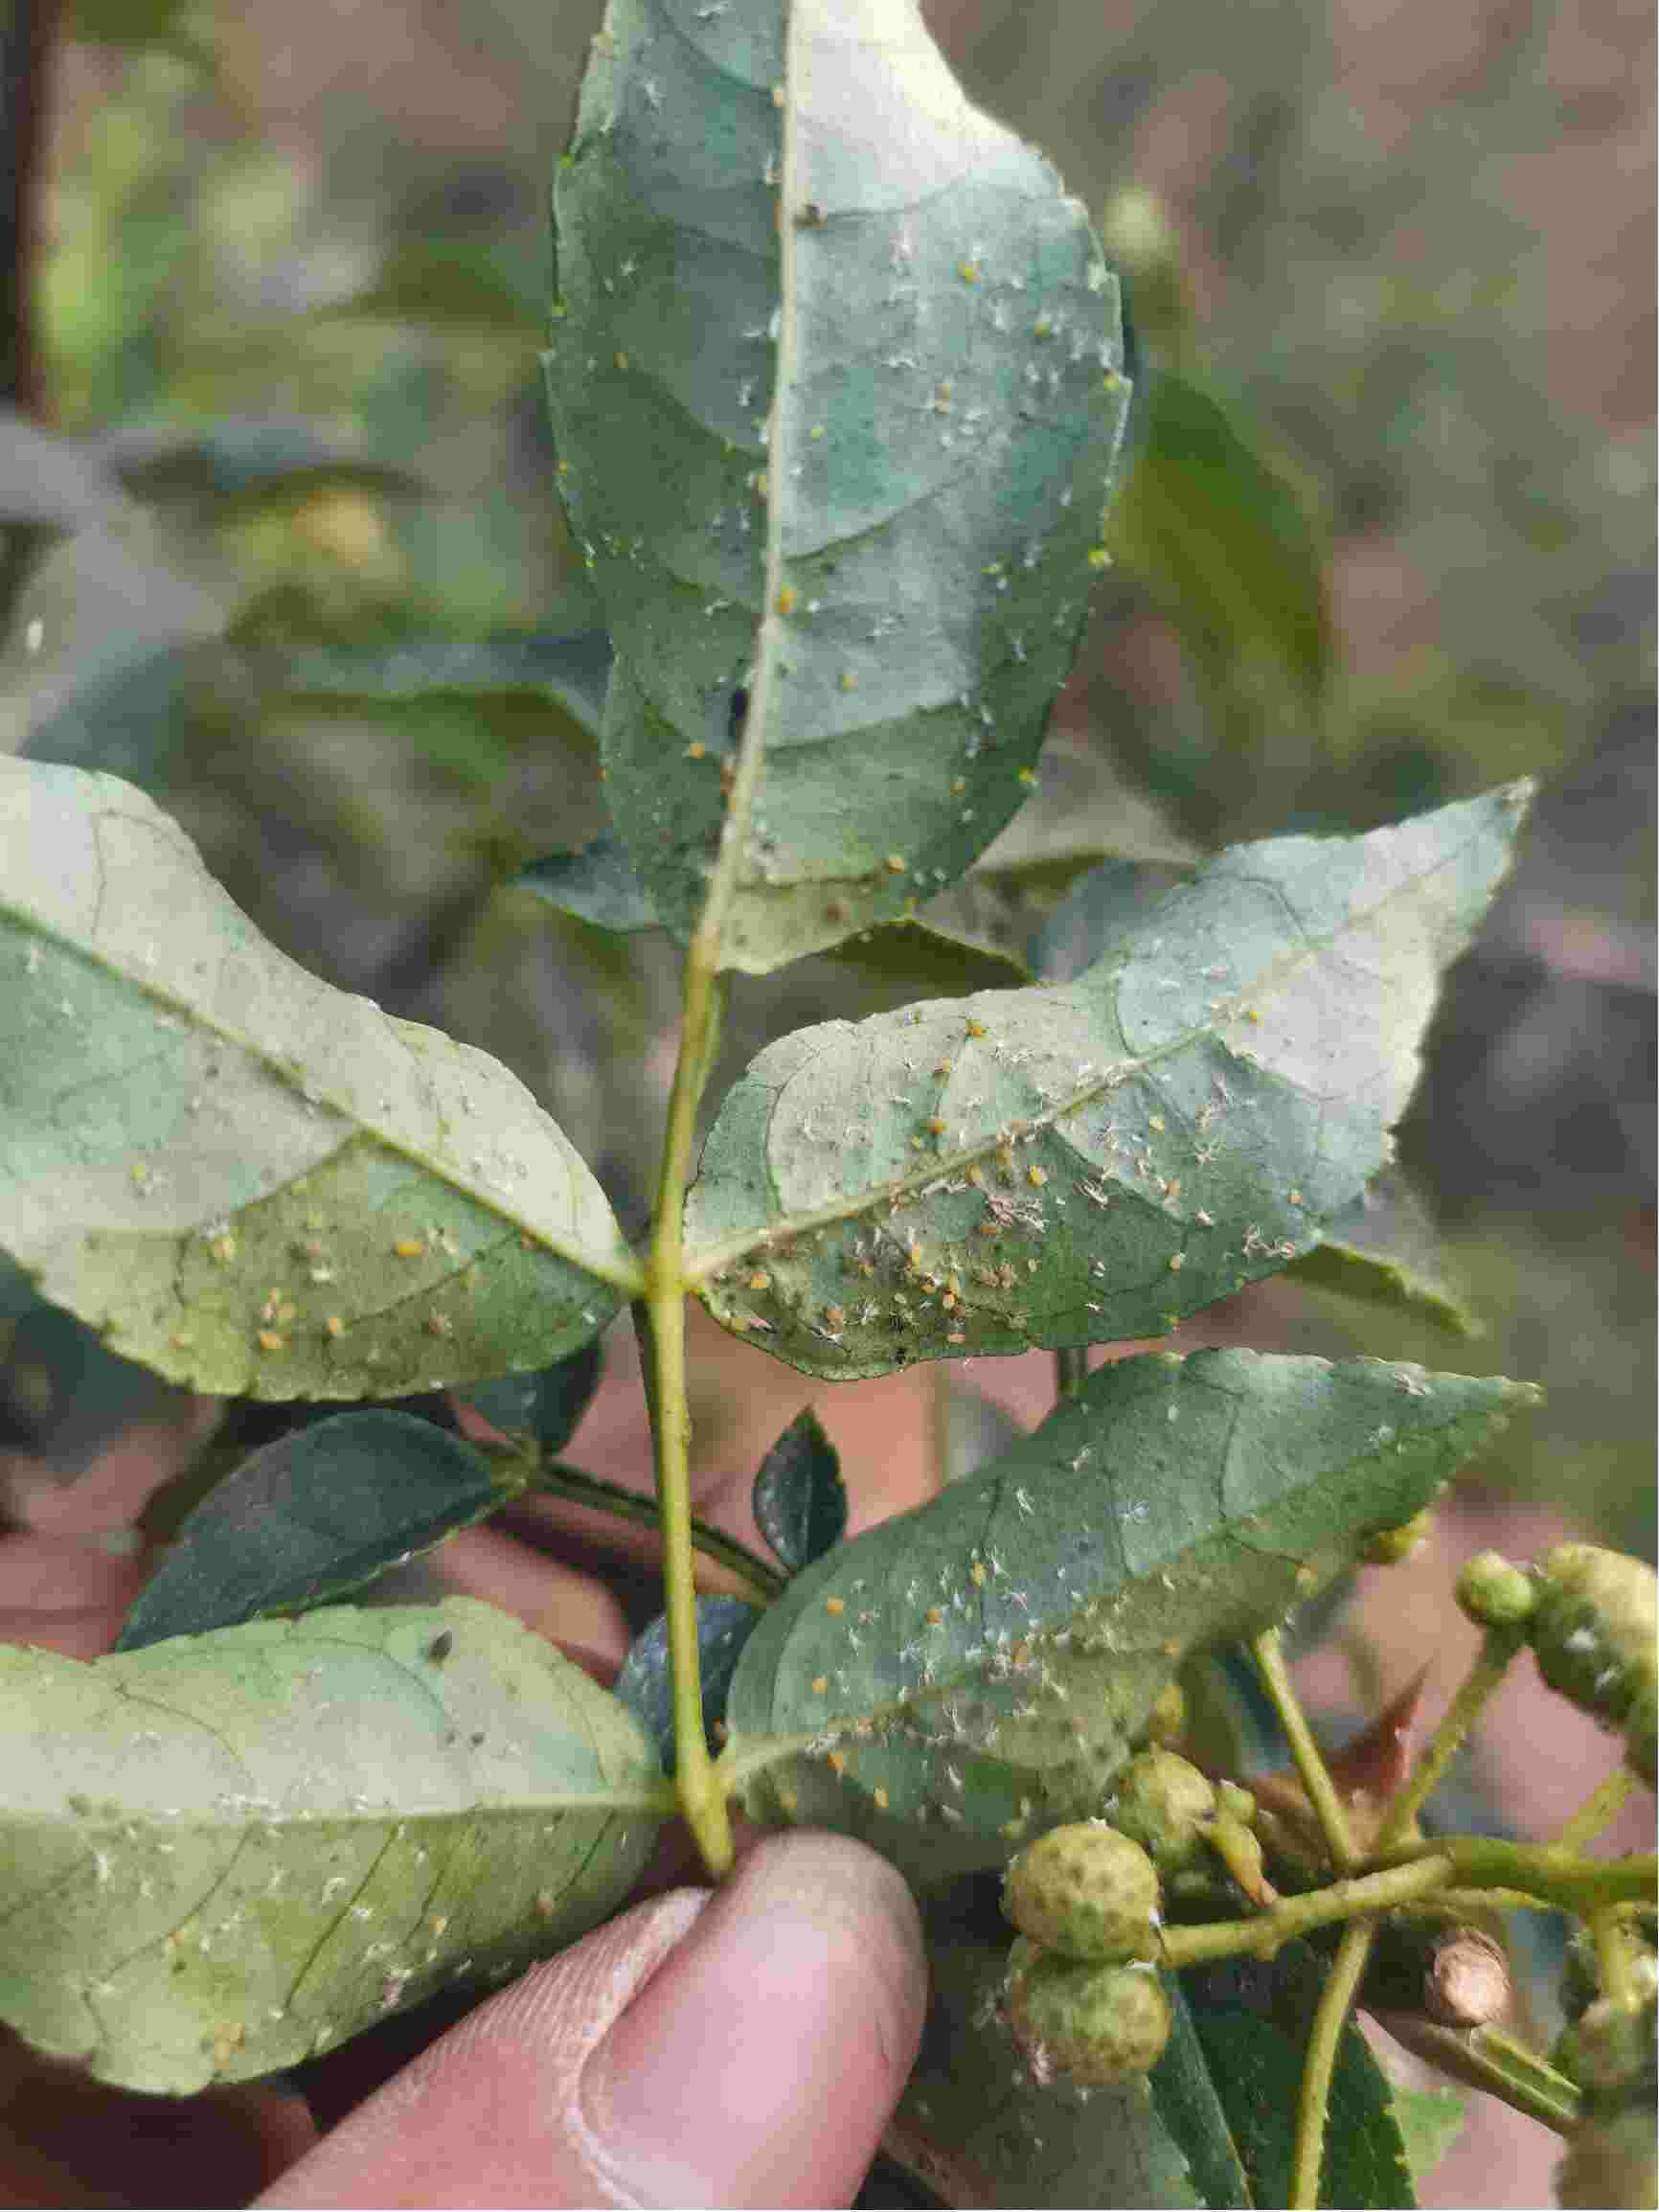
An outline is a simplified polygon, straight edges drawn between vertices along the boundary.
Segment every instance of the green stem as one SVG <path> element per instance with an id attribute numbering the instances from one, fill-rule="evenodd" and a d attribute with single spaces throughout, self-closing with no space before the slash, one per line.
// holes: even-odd
<path id="1" fill-rule="evenodd" d="M 527 1488 L 597 1510 L 635 1524 L 654 1528 L 659 1525 L 659 1511 L 651 1497 L 556 1461 L 542 1463 L 529 1476 Z M 746 1595 L 761 1607 L 773 1603 L 786 1585 L 786 1577 L 739 1541 L 693 1516 L 691 1524 L 693 1547 L 743 1582 Z"/>
<path id="2" fill-rule="evenodd" d="M 1073 1395 L 1080 1388 L 1088 1374 L 1087 1354 L 1086 1348 L 1059 1348 L 1054 1355 L 1057 1400 L 1062 1400 Z"/>
<path id="3" fill-rule="evenodd" d="M 654 1378 L 653 1427 L 668 1637 L 671 1668 L 677 1793 L 682 1813 L 711 1875 L 720 1880 L 733 1864 L 734 1849 L 725 1793 L 715 1775 L 704 1735 L 695 1601 L 689 1464 L 690 1428 L 685 1357 L 684 1207 L 701 1087 L 712 1057 L 711 1039 L 719 1011 L 717 947 L 713 961 L 700 926 L 688 954 L 684 977 L 684 1022 L 670 1105 L 648 1264 L 644 1351 Z"/>
<path id="4" fill-rule="evenodd" d="M 1540 2057 L 1492 2027 L 1463 2032 L 1420 2017 L 1385 2011 L 1376 2017 L 1392 2038 L 1454 2080 L 1490 2095 L 1558 2133 L 1569 2134 L 1579 2117 L 1580 2100 L 1577 2087 Z"/>
<path id="5" fill-rule="evenodd" d="M 1352 1874 L 1360 1863 L 1338 1791 L 1314 1740 L 1286 1668 L 1278 1629 L 1269 1629 L 1253 1640 L 1251 1648 L 1262 1683 L 1279 1718 L 1306 1793 L 1317 1816 L 1334 1865 L 1344 1874 Z"/>
<path id="6" fill-rule="evenodd" d="M 1633 2012 L 1639 2007 L 1640 1999 L 1631 1970 L 1630 1954 L 1625 1941 L 1621 1916 L 1616 1908 L 1605 1908 L 1591 1917 L 1589 1925 L 1597 1954 L 1598 1976 L 1603 1995 L 1625 2010 Z"/>
<path id="7" fill-rule="evenodd" d="M 1488 1631 L 1480 1652 L 1437 1727 L 1418 1765 L 1390 1805 L 1376 1841 L 1377 1856 L 1411 1833 L 1419 1811 L 1441 1781 L 1480 1713 L 1497 1688 L 1524 1639 L 1517 1630 L 1496 1629 Z"/>
<path id="8" fill-rule="evenodd" d="M 1555 1840 L 1559 1849 L 1579 1850 L 1599 1836 L 1622 1808 L 1634 1785 L 1634 1777 L 1628 1767 L 1621 1766 L 1612 1771 L 1565 1824 Z"/>
<path id="9" fill-rule="evenodd" d="M 1585 1918 L 1615 1904 L 1651 1900 L 1659 1875 L 1659 1860 L 1651 1854 L 1604 1860 L 1591 1859 L 1555 1844 L 1522 1844 L 1483 1836 L 1441 1837 L 1395 1846 L 1375 1856 L 1382 1867 L 1394 1867 L 1443 1860 L 1450 1863 L 1450 1884 L 1464 1890 L 1521 1892 L 1534 1907 L 1556 1908 Z"/>
<path id="10" fill-rule="evenodd" d="M 1451 1870 L 1450 1859 L 1441 1858 L 1339 1881 L 1324 1888 L 1285 1898 L 1267 1911 L 1248 1920 L 1165 1927 L 1161 1935 L 1163 1962 L 1176 1970 L 1231 1955 L 1270 1956 L 1288 1941 L 1318 1927 L 1376 1914 L 1431 1895 L 1442 1889 Z"/>
<path id="11" fill-rule="evenodd" d="M 1291 2212 L 1310 2212 L 1318 2205 L 1329 2090 L 1343 2030 L 1367 1965 L 1374 1931 L 1370 1925 L 1356 1924 L 1346 1930 L 1315 2013 L 1301 2084 L 1288 2203 Z"/>

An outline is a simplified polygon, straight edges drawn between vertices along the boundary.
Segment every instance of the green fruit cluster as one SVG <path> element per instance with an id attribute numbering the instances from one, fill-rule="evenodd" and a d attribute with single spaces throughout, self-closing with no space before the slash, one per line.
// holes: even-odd
<path id="1" fill-rule="evenodd" d="M 1057 2070 L 1088 2087 L 1113 2083 L 1146 2072 L 1163 2053 L 1170 2028 L 1170 2005 L 1154 1967 L 1162 1892 L 1156 1865 L 1139 1842 L 1105 1821 L 1083 1821 L 1056 1828 L 1016 1856 L 1006 1871 L 1003 1910 L 1020 1932 L 1011 1951 L 1005 1990 L 1006 2015 L 1016 2042 L 1038 2076 Z"/>

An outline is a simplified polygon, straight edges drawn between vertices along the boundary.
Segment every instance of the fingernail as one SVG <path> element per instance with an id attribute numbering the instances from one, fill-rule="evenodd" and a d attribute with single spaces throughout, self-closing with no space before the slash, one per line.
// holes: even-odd
<path id="1" fill-rule="evenodd" d="M 581 2079 L 582 2112 L 615 2174 L 646 2203 L 846 2203 L 855 2191 L 914 2061 L 925 2005 L 926 1974 L 917 1910 L 900 1878 L 870 1850 L 845 1837 L 807 1834 L 767 1839 L 746 1858 L 595 2050 Z"/>

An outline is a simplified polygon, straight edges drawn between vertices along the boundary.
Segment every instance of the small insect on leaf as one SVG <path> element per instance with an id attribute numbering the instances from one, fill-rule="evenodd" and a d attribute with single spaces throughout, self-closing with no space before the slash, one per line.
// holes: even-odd
<path id="1" fill-rule="evenodd" d="M 426 1648 L 425 1656 L 433 1666 L 442 1666 L 452 1653 L 454 1645 L 454 1635 L 452 1630 L 444 1630 L 433 1637 Z"/>

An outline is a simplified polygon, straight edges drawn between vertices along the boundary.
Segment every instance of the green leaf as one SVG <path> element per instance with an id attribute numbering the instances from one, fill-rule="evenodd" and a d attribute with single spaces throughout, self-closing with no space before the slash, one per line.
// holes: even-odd
<path id="1" fill-rule="evenodd" d="M 466 1387 L 460 1395 L 503 1433 L 527 1432 L 542 1453 L 551 1457 L 561 1451 L 575 1433 L 595 1395 L 602 1373 L 603 1354 L 597 1338 L 565 1357 L 536 1372 L 505 1376 Z"/>
<path id="2" fill-rule="evenodd" d="M 921 1882 L 998 1861 L 1037 1827 L 1091 1813 L 1160 1690 L 1191 1652 L 1255 1633 L 1339 1575 L 1370 1535 L 1410 1517 L 1533 1391 L 1502 1380 L 1427 1375 L 1419 1367 L 1207 1351 L 1138 1357 L 1099 1369 L 1025 1441 L 917 1511 L 880 1524 L 805 1570 L 765 1615 L 744 1652 L 728 1708 L 730 1760 L 747 1811 L 859 1833 Z"/>
<path id="3" fill-rule="evenodd" d="M 521 1485 L 501 1476 L 463 1441 L 412 1415 L 371 1409 L 335 1416 L 286 1435 L 250 1455 L 189 1514 L 126 1618 L 116 1649 L 129 1652 L 174 1636 L 200 1635 L 263 1615 L 299 1610 L 340 1598 L 507 1504 Z"/>
<path id="4" fill-rule="evenodd" d="M 278 671 L 283 689 L 295 696 L 382 705 L 432 697 L 473 698 L 530 693 L 556 702 L 588 734 L 598 736 L 612 657 L 604 631 L 585 631 L 563 636 L 532 636 L 473 640 L 405 636 L 374 646 L 301 646 L 288 650 Z"/>
<path id="5" fill-rule="evenodd" d="M 1144 910 L 1134 930 L 1073 984 L 924 1003 L 854 1025 L 834 1021 L 784 1038 L 761 1052 L 720 1105 L 686 1210 L 688 1250 L 714 1317 L 806 1372 L 831 1378 L 882 1374 L 918 1360 L 1151 1336 L 1311 1248 L 1390 1155 L 1389 1129 L 1409 1100 L 1439 972 L 1466 947 L 1506 869 L 1528 787 L 1518 785 L 1358 838 L 1288 838 L 1231 849 Z M 766 1289 L 748 1288 L 763 1252 Z"/>
<path id="6" fill-rule="evenodd" d="M 615 1683 L 615 1695 L 637 1718 L 657 1748 L 666 1774 L 676 1770 L 672 1672 L 666 1615 L 658 1615 L 628 1650 Z M 762 1611 L 745 1601 L 720 1595 L 697 1595 L 695 1605 L 702 1710 L 706 1740 L 712 1753 L 717 1746 L 716 1725 L 723 1720 L 732 1678 L 742 1650 Z"/>
<path id="7" fill-rule="evenodd" d="M 98 1328 L 114 1349 L 198 1390 L 272 1399 L 385 1397 L 541 1364 L 598 1334 L 638 1277 L 601 1189 L 571 1145 L 513 1076 L 486 1055 L 316 981 L 264 941 L 211 878 L 181 830 L 132 786 L 70 769 L 0 759 L 0 1016 L 6 1069 L 0 1123 L 0 1243 L 35 1277 L 44 1294 Z"/>
<path id="8" fill-rule="evenodd" d="M 180 503 L 218 513 L 251 513 L 307 501 L 322 490 L 356 487 L 381 495 L 420 493 L 421 482 L 410 473 L 369 459 L 324 425 L 302 418 L 262 415 L 218 418 L 198 426 L 150 425 L 119 429 L 100 443 L 100 457 L 137 500 Z"/>
<path id="9" fill-rule="evenodd" d="M 1420 2185 L 1428 2178 L 1461 2134 L 1466 2117 L 1465 2098 L 1454 2090 L 1443 2087 L 1413 2089 L 1392 2085 L 1394 2114 L 1414 2182 Z"/>
<path id="10" fill-rule="evenodd" d="M 1205 2195 L 1199 2185 L 1204 2171 L 1170 2125 L 1154 2074 L 1151 2096 L 1144 2080 L 1085 2091 L 1058 2079 L 1039 2085 L 1021 2064 L 997 2014 L 1011 1931 L 999 1924 L 990 1899 L 968 1920 L 976 1900 L 955 1893 L 924 1916 L 930 1969 L 930 2003 L 920 2057 L 884 2144 L 886 2152 L 951 2206 L 1183 2207 L 1249 2204 L 1244 2193 Z"/>
<path id="11" fill-rule="evenodd" d="M 852 971 L 877 979 L 902 979 L 909 988 L 962 992 L 1016 986 L 1031 979 L 1032 971 L 1016 951 L 970 932 L 919 917 L 864 931 L 830 949 L 830 957 Z"/>
<path id="12" fill-rule="evenodd" d="M 962 873 L 1015 810 L 1080 633 L 1101 516 L 1126 412 L 1117 288 L 1082 211 L 1040 156 L 966 103 L 909 0 L 891 0 L 876 38 L 825 1 L 611 0 L 584 81 L 575 139 L 555 178 L 557 296 L 547 371 L 561 492 L 618 649 L 603 738 L 612 815 L 657 909 L 681 936 L 695 924 L 722 824 L 739 692 L 765 700 L 765 754 L 721 955 L 726 965 L 761 973 L 908 908 Z"/>
<path id="13" fill-rule="evenodd" d="M 1325 1975 L 1325 1966 L 1304 1943 L 1288 1944 L 1272 1962 L 1234 1961 L 1186 1973 L 1180 1978 L 1196 2037 L 1250 2183 L 1251 2201 L 1261 2206 L 1287 2203 L 1300 2084 L 1306 2064 L 1308 2029 Z M 1392 2088 L 1352 2020 L 1342 2032 L 1329 2095 L 1320 2202 L 1347 2207 L 1411 2207 L 1417 2201 Z"/>
<path id="14" fill-rule="evenodd" d="M 555 907 L 595 926 L 613 932 L 631 933 L 662 927 L 662 923 L 621 841 L 606 832 L 577 853 L 555 853 L 532 863 L 511 879 L 511 887 L 530 890 Z"/>
<path id="15" fill-rule="evenodd" d="M 1046 980 L 1067 982 L 1076 979 L 1124 941 L 1130 940 L 1148 908 L 1187 872 L 1172 865 L 1115 857 L 1104 860 L 1079 880 L 1040 928 L 1034 950 L 1036 969 Z"/>
<path id="16" fill-rule="evenodd" d="M 1148 581 L 1216 673 L 1266 662 L 1280 666 L 1310 702 L 1319 699 L 1330 660 L 1330 628 L 1321 555 L 1303 507 L 1285 481 L 1267 466 L 1214 396 L 1188 376 L 1161 370 L 1146 393 L 1140 452 L 1127 474 L 1107 533 L 1121 565 Z"/>
<path id="17" fill-rule="evenodd" d="M 0 1980 L 0 2015 L 39 2051 L 83 2062 L 101 2081 L 177 2095 L 285 2067 L 461 1979 L 491 1984 L 565 1945 L 610 1913 L 635 1881 L 665 1810 L 655 1756 L 630 1715 L 550 1645 L 489 1607 L 457 1598 L 434 1608 L 329 1609 L 296 1621 L 261 1622 L 82 1664 L 40 1650 L 0 1649 L 0 1907 L 7 1932 Z"/>
<path id="18" fill-rule="evenodd" d="M 787 1570 L 793 1574 L 826 1554 L 843 1539 L 847 1523 L 848 1502 L 837 1451 L 809 1406 L 795 1417 L 764 1457 L 755 1480 L 752 1498 L 754 1516 L 761 1535 Z"/>
<path id="19" fill-rule="evenodd" d="M 175 638 L 159 645 L 115 647 L 95 656 L 57 705 L 31 728 L 20 752 L 30 760 L 118 774 L 148 790 L 164 787 L 189 738 L 193 693 L 223 667 L 216 642 Z"/>
<path id="20" fill-rule="evenodd" d="M 1440 1240 L 1425 1205 L 1393 1170 L 1370 1183 L 1359 1200 L 1332 1224 L 1324 1243 L 1293 1263 L 1287 1272 L 1300 1282 L 1356 1302 L 1411 1315 L 1464 1340 L 1483 1335 L 1486 1328 L 1459 1290 L 1445 1279 L 1445 1262 Z"/>
<path id="21" fill-rule="evenodd" d="M 147 1369 L 110 1354 L 92 1332 L 69 1313 L 39 1297 L 26 1274 L 0 1256 L 0 1434 L 5 1449 L 47 1457 L 65 1476 L 87 1468 L 121 1432 L 137 1423 L 168 1418 L 179 1410 L 178 1395 Z"/>

